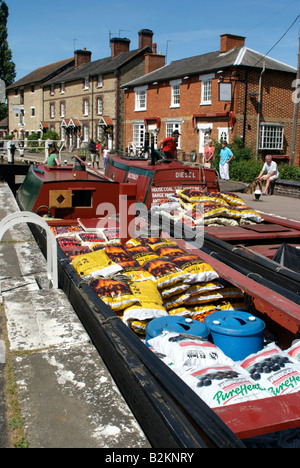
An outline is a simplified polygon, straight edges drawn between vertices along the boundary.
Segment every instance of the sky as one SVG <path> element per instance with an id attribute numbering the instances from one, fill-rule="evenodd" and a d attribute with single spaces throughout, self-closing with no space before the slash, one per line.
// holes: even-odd
<path id="1" fill-rule="evenodd" d="M 85 48 L 92 52 L 92 61 L 110 56 L 109 37 L 128 37 L 131 41 L 130 50 L 138 48 L 138 30 L 143 29 L 151 29 L 154 33 L 154 40 L 158 45 L 158 51 L 167 54 L 167 63 L 184 58 L 219 50 L 220 35 L 226 33 L 241 35 L 246 37 L 246 46 L 265 55 L 279 41 L 278 45 L 267 55 L 296 68 L 299 44 L 300 24 L 300 0 L 153 0 L 146 2 L 142 0 L 49 0 L 5 0 L 9 8 L 8 31 L 8 43 L 12 52 L 17 74 L 16 81 L 37 68 L 57 61 L 72 57 L 75 50 Z"/>

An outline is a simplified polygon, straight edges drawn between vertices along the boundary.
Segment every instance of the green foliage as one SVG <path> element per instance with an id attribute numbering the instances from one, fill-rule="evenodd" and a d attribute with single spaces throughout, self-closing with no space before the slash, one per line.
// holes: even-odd
<path id="1" fill-rule="evenodd" d="M 228 146 L 234 154 L 234 161 L 241 161 L 239 160 L 247 161 L 251 160 L 255 157 L 255 153 L 252 147 L 245 146 L 243 139 L 234 135 L 232 144 L 228 144 Z M 215 149 L 214 168 L 218 169 L 220 158 L 220 152 L 222 148 L 222 143 L 215 141 L 214 143 Z"/>
<path id="2" fill-rule="evenodd" d="M 260 161 L 252 160 L 241 160 L 239 161 L 233 160 L 230 164 L 230 179 L 247 183 L 252 183 L 254 179 L 258 176 L 262 168 L 262 164 Z"/>
<path id="3" fill-rule="evenodd" d="M 247 183 L 252 183 L 254 179 L 258 176 L 262 169 L 264 163 L 260 160 L 256 160 L 253 148 L 245 146 L 242 138 L 234 136 L 233 141 L 234 142 L 227 146 L 233 151 L 234 158 L 230 164 L 230 179 Z M 300 181 L 300 167 L 295 167 L 288 164 L 282 164 L 278 166 L 279 172 L 279 178 L 287 180 Z M 220 151 L 223 145 L 219 142 L 213 142 L 216 149 L 213 163 L 213 167 L 219 172 Z"/>
<path id="4" fill-rule="evenodd" d="M 33 148 L 28 151 L 34 153 L 39 152 L 43 150 L 43 148 L 38 148 L 39 144 L 39 134 L 35 132 L 33 133 L 27 137 L 27 146 L 31 148 Z"/>
<path id="5" fill-rule="evenodd" d="M 13 83 L 16 77 L 15 66 L 14 62 L 12 60 L 12 53 L 9 47 L 7 39 L 7 20 L 9 15 L 8 8 L 4 0 L 0 0 L 0 79 L 3 79 L 7 86 Z"/>
<path id="6" fill-rule="evenodd" d="M 46 140 L 49 139 L 55 141 L 55 140 L 59 140 L 60 138 L 57 132 L 50 130 L 49 130 L 42 135 L 42 140 Z"/>
<path id="7" fill-rule="evenodd" d="M 281 164 L 279 167 L 279 178 L 281 179 L 297 181 L 300 181 L 300 167 L 291 166 L 288 164 Z"/>

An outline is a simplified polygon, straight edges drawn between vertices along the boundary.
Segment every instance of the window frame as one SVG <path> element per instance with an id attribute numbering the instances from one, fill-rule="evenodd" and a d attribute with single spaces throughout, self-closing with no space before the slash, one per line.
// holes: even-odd
<path id="1" fill-rule="evenodd" d="M 53 119 L 55 118 L 55 103 L 50 103 L 50 118 Z"/>
<path id="2" fill-rule="evenodd" d="M 84 99 L 83 102 L 83 116 L 89 116 L 90 108 L 90 104 L 89 99 Z"/>
<path id="3" fill-rule="evenodd" d="M 98 75 L 97 80 L 97 88 L 102 88 L 103 86 L 103 75 L 101 74 L 102 75 Z"/>
<path id="4" fill-rule="evenodd" d="M 205 75 L 200 75 L 199 77 L 199 81 L 201 81 L 201 90 L 200 105 L 211 105 L 212 103 L 212 84 L 214 77 L 215 79 L 215 74 L 207 74 Z M 209 92 L 207 92 L 207 87 L 209 87 Z"/>
<path id="5" fill-rule="evenodd" d="M 139 112 L 146 111 L 147 109 L 147 92 L 148 86 L 142 86 L 144 87 L 140 87 L 134 88 L 135 94 L 135 112 Z M 144 102 L 144 106 L 142 108 L 141 103 L 142 102 Z M 144 99 L 141 99 L 141 95 L 144 95 Z"/>
<path id="6" fill-rule="evenodd" d="M 60 102 L 60 116 L 61 118 L 65 118 L 66 110 L 66 106 L 65 102 Z"/>
<path id="7" fill-rule="evenodd" d="M 283 150 L 284 136 L 284 125 L 276 123 L 268 123 L 264 122 L 260 124 L 259 139 L 259 149 L 262 150 L 274 151 L 279 150 Z M 269 145 L 266 144 L 266 140 L 269 140 Z M 270 144 L 273 142 L 273 145 Z"/>
<path id="8" fill-rule="evenodd" d="M 145 143 L 145 126 L 144 122 L 134 122 L 133 125 L 133 143 L 136 147 L 137 148 L 143 148 Z"/>
<path id="9" fill-rule="evenodd" d="M 170 81 L 171 91 L 171 103 L 170 108 L 179 108 L 180 106 L 180 97 L 181 99 L 180 85 L 182 84 L 182 80 L 180 79 L 181 80 L 176 80 Z M 176 94 L 175 91 L 178 91 Z M 178 102 L 175 101 L 178 100 Z"/>
<path id="10" fill-rule="evenodd" d="M 170 121 L 166 121 L 166 138 L 167 138 L 171 137 L 173 132 L 176 130 L 178 130 L 181 135 L 181 128 L 183 121 L 181 120 L 168 120 Z M 181 149 L 181 136 L 179 136 L 177 144 L 177 148 L 180 149 Z"/>
<path id="11" fill-rule="evenodd" d="M 101 97 L 97 97 L 96 105 L 97 107 L 97 115 L 103 115 L 103 98 Z"/>

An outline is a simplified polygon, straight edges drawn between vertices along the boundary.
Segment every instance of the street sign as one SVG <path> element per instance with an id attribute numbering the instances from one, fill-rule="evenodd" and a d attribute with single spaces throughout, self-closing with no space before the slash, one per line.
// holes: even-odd
<path id="1" fill-rule="evenodd" d="M 4 81 L 2 80 L 0 80 L 0 104 L 4 104 L 6 101 L 6 86 Z"/>

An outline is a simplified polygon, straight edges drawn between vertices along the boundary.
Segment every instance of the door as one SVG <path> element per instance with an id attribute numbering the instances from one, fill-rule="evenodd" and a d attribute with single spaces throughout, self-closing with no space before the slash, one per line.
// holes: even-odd
<path id="1" fill-rule="evenodd" d="M 204 155 L 204 151 L 205 147 L 208 143 L 208 141 L 210 138 L 211 133 L 212 129 L 212 125 L 206 124 L 200 124 L 199 126 L 198 124 L 199 134 L 199 153 L 203 155 Z"/>
<path id="2" fill-rule="evenodd" d="M 154 125 L 150 125 L 148 126 L 148 130 L 150 134 L 150 143 L 151 141 L 151 135 L 154 135 L 154 148 L 157 149 L 158 133 L 157 126 L 155 123 Z"/>

